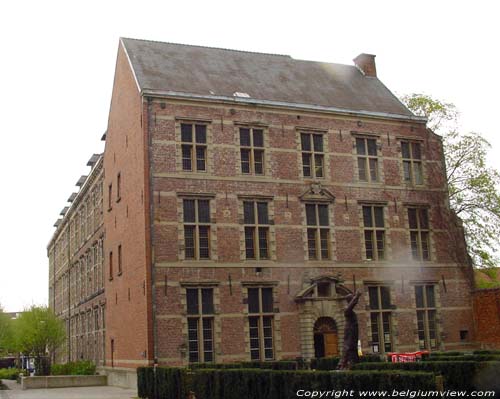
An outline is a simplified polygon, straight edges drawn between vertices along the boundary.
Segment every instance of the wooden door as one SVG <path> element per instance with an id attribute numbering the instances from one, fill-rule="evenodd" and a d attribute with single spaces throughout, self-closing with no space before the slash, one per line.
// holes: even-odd
<path id="1" fill-rule="evenodd" d="M 336 356 L 338 356 L 339 353 L 338 348 L 338 340 L 337 333 L 335 332 L 327 332 L 323 334 L 324 338 L 325 353 L 325 357 Z"/>

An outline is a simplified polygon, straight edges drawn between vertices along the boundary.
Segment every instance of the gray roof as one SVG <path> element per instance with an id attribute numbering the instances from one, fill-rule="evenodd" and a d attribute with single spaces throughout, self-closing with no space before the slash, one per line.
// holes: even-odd
<path id="1" fill-rule="evenodd" d="M 415 117 L 385 86 L 378 78 L 365 76 L 355 66 L 293 59 L 289 56 L 259 53 L 122 38 L 122 42 L 126 50 L 140 88 L 144 92 L 171 93 L 219 98 L 235 98 L 235 93 L 245 93 L 249 95 L 248 101 L 253 100 L 277 102 L 287 104 L 306 105 L 352 111 L 398 115 L 408 118 Z"/>

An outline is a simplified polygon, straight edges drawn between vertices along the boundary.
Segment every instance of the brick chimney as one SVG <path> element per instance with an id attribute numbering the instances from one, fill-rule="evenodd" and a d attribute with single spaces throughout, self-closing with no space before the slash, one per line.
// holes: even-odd
<path id="1" fill-rule="evenodd" d="M 355 66 L 366 76 L 375 77 L 377 76 L 376 69 L 375 59 L 376 55 L 362 53 L 353 59 Z"/>

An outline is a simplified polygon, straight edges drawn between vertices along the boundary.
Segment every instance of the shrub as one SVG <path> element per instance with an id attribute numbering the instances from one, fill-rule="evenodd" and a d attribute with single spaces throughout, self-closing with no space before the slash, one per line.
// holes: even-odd
<path id="1" fill-rule="evenodd" d="M 470 391 L 477 390 L 494 389 L 499 390 L 497 379 L 488 377 L 500 368 L 500 362 L 448 361 L 424 361 L 426 362 L 404 363 L 390 363 L 386 362 L 376 363 L 361 363 L 355 366 L 355 370 L 398 370 L 419 371 L 432 372 L 443 376 L 445 389 L 450 390 L 463 390 Z"/>
<path id="2" fill-rule="evenodd" d="M 340 358 L 338 357 L 327 357 L 323 358 L 311 359 L 311 369 L 320 370 L 335 370 L 337 367 L 340 360 Z"/>
<path id="3" fill-rule="evenodd" d="M 239 369 L 243 368 L 248 369 L 262 369 L 285 370 L 297 370 L 299 366 L 298 362 L 294 361 L 280 361 L 264 362 L 255 361 L 251 362 L 223 363 L 193 363 L 189 365 L 189 369 L 193 370 L 204 369 Z"/>
<path id="4" fill-rule="evenodd" d="M 485 355 L 489 354 L 496 355 L 500 355 L 500 350 L 476 350 L 472 352 L 474 353 L 472 354 L 477 355 Z"/>
<path id="5" fill-rule="evenodd" d="M 51 366 L 51 375 L 94 375 L 96 372 L 96 365 L 89 361 L 78 361 L 76 362 L 69 362 L 65 364 L 55 364 Z"/>
<path id="6" fill-rule="evenodd" d="M 298 389 L 315 390 L 377 390 L 436 390 L 434 374 L 429 372 L 412 372 L 395 370 L 379 371 L 351 371 L 343 372 L 280 370 L 250 369 L 206 369 L 200 368 L 194 371 L 189 371 L 184 369 L 157 367 L 156 372 L 156 389 L 158 398 L 167 399 L 186 397 L 190 390 L 194 391 L 197 397 L 205 399 L 287 399 L 295 396 Z M 152 367 L 138 369 L 138 397 L 154 399 L 154 372 Z"/>
<path id="7" fill-rule="evenodd" d="M 0 369 L 0 379 L 12 380 L 16 380 L 19 374 L 22 370 L 15 368 L 3 368 L 5 369 Z"/>
<path id="8" fill-rule="evenodd" d="M 440 356 L 434 357 L 432 356 L 423 360 L 428 361 L 440 361 L 438 362 L 445 361 L 474 361 L 478 362 L 483 361 L 491 361 L 500 360 L 500 355 L 492 354 L 479 354 L 475 355 L 466 355 Z"/>

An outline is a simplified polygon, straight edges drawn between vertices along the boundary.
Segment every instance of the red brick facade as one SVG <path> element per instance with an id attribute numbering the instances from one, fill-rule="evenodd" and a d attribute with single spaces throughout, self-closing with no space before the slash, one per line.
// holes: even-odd
<path id="1" fill-rule="evenodd" d="M 482 349 L 500 349 L 500 288 L 495 288 L 493 289 L 481 289 L 473 292 L 474 318 L 477 333 L 475 338 Z"/>
<path id="2" fill-rule="evenodd" d="M 339 351 L 342 341 L 344 294 L 358 289 L 363 293 L 357 308 L 363 352 L 412 351 L 424 347 L 441 350 L 471 348 L 474 343 L 470 273 L 461 228 L 449 209 L 441 140 L 419 120 L 351 113 L 191 99 L 142 93 L 122 44 L 119 49 L 104 157 L 104 191 L 106 330 L 106 364 L 116 367 L 132 367 L 157 361 L 161 364 L 186 364 L 191 360 L 224 362 L 237 360 L 307 358 Z M 189 125 L 193 128 L 189 146 L 183 133 Z M 247 144 L 242 135 L 259 131 Z M 413 162 L 419 163 L 421 174 L 414 176 Z M 196 143 L 199 125 L 202 139 Z M 377 74 L 373 63 L 369 75 Z M 310 136 L 310 149 L 304 144 Z M 250 166 L 244 163 L 248 153 Z"/>

